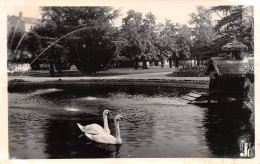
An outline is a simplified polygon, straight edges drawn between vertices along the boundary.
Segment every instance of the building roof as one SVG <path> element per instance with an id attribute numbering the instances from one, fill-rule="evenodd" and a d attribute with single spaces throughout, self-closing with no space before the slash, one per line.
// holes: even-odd
<path id="1" fill-rule="evenodd" d="M 225 51 L 235 51 L 242 50 L 246 50 L 249 48 L 242 43 L 237 41 L 235 36 L 234 39 L 232 42 L 228 43 L 220 48 Z"/>
<path id="2" fill-rule="evenodd" d="M 25 23 L 32 24 L 36 24 L 40 22 L 42 20 L 35 18 L 27 17 L 23 17 L 21 21 Z M 19 17 L 14 15 L 13 15 L 9 17 L 8 20 L 8 21 L 13 18 L 19 19 Z"/>
<path id="3" fill-rule="evenodd" d="M 11 15 L 13 16 L 8 16 L 8 22 L 9 20 L 14 18 L 19 19 L 19 17 L 17 16 Z"/>
<path id="4" fill-rule="evenodd" d="M 254 60 L 250 59 L 246 59 L 242 60 L 214 60 L 214 62 L 219 70 L 219 75 L 243 75 L 249 73 L 254 73 Z"/>
<path id="5" fill-rule="evenodd" d="M 40 22 L 40 20 L 35 18 L 27 17 L 23 17 L 23 21 L 26 23 L 32 24 L 36 24 Z"/>

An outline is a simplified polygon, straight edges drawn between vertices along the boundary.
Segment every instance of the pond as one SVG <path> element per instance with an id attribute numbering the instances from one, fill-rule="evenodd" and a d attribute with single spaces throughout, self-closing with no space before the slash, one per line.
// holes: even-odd
<path id="1" fill-rule="evenodd" d="M 9 90 L 9 148 L 10 158 L 29 159 L 86 158 L 109 158 L 113 157 L 128 158 L 177 158 L 182 157 L 186 158 L 191 157 L 239 157 L 239 137 L 246 134 L 253 135 L 249 120 L 249 116 L 242 116 L 237 108 L 235 113 L 228 109 L 222 109 L 218 106 L 205 107 L 187 104 L 179 97 L 193 90 L 189 89 L 180 89 L 156 87 L 140 87 L 136 86 L 106 87 L 99 86 L 85 87 L 73 87 L 61 88 L 27 88 L 16 90 Z M 124 121 L 120 122 L 121 137 L 123 141 L 123 145 L 113 145 L 99 144 L 88 140 L 79 129 L 76 123 L 84 125 L 95 123 L 103 125 L 102 112 L 106 109 L 110 110 L 113 115 L 108 117 L 109 125 L 112 135 L 115 135 L 115 130 L 113 118 L 116 114 L 120 114 L 125 117 Z"/>

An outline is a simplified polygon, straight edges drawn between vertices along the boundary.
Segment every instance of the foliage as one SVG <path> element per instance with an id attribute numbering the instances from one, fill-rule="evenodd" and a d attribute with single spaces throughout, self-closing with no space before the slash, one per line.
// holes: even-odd
<path id="1" fill-rule="evenodd" d="M 35 49 L 35 42 L 37 45 L 37 42 L 33 36 L 29 33 L 22 32 L 18 31 L 13 31 L 9 33 L 7 37 L 8 57 L 8 62 L 13 64 L 16 63 L 28 63 L 32 61 L 33 53 Z"/>
<path id="2" fill-rule="evenodd" d="M 98 71 L 102 69 L 108 65 L 115 50 L 114 37 L 115 30 L 110 21 L 117 17 L 118 10 L 114 10 L 110 7 L 42 7 L 43 22 L 33 30 L 38 34 L 41 41 L 42 49 L 49 48 L 41 58 L 47 61 L 54 61 L 56 66 L 60 66 L 63 63 L 68 63 L 75 64 L 79 70 L 86 73 L 90 73 Z M 56 41 L 63 36 L 63 39 Z"/>
<path id="3" fill-rule="evenodd" d="M 205 67 L 195 67 L 189 68 L 191 67 L 182 68 L 181 66 L 181 68 L 177 70 L 171 74 L 170 74 L 166 76 L 177 77 L 207 77 L 210 75 L 205 75 Z"/>
<path id="4" fill-rule="evenodd" d="M 209 9 L 205 9 L 204 7 L 199 6 L 197 9 L 197 13 L 190 14 L 191 19 L 190 19 L 189 23 L 194 26 L 192 31 L 193 36 L 194 44 L 192 48 L 192 53 L 195 58 L 195 55 L 197 59 L 204 57 L 214 56 L 220 54 L 222 50 L 221 49 L 222 46 L 232 41 L 234 36 L 238 39 L 237 40 L 243 43 L 249 47 L 249 52 L 253 52 L 253 22 L 252 11 L 253 11 L 251 7 L 239 6 L 216 6 Z M 220 19 L 214 24 L 213 24 L 211 15 L 218 16 Z M 249 15 L 246 18 L 245 15 Z"/>
<path id="5" fill-rule="evenodd" d="M 120 36 L 125 39 L 125 44 L 121 48 L 121 55 L 127 56 L 130 59 L 134 59 L 138 58 L 143 61 L 148 60 L 154 60 L 175 59 L 186 59 L 190 57 L 190 47 L 192 44 L 190 27 L 189 29 L 187 26 L 179 25 L 174 25 L 170 20 L 166 20 L 165 24 L 155 24 L 155 16 L 151 13 L 146 14 L 144 19 L 141 13 L 130 10 L 127 15 L 123 20 L 122 30 L 120 32 Z"/>
<path id="6" fill-rule="evenodd" d="M 243 6 L 218 6 L 216 7 L 212 7 L 211 10 L 218 13 L 218 12 L 222 12 L 222 16 L 220 16 L 221 18 L 217 23 L 215 27 L 215 29 L 218 33 L 218 34 L 223 36 L 230 37 L 237 35 L 241 26 L 242 20 L 242 11 Z"/>
<path id="7" fill-rule="evenodd" d="M 194 26 L 192 32 L 193 37 L 194 35 L 194 45 L 198 47 L 201 47 L 206 46 L 212 43 L 213 40 L 215 39 L 216 35 L 213 28 L 212 18 L 210 10 L 207 9 L 201 6 L 198 6 L 197 9 L 197 13 L 194 13 L 190 14 L 190 18 L 189 23 Z"/>
<path id="8" fill-rule="evenodd" d="M 192 48 L 192 57 L 198 59 L 200 59 L 205 55 L 212 52 L 211 49 L 210 49 L 206 47 L 211 47 L 212 43 L 213 45 L 213 40 L 216 39 L 216 32 L 215 32 L 212 20 L 212 15 L 210 10 L 200 6 L 197 7 L 197 12 L 195 13 L 191 13 L 189 23 L 194 26 L 192 29 L 192 33 L 194 44 Z"/>
<path id="9" fill-rule="evenodd" d="M 125 39 L 126 43 L 125 42 L 124 47 L 120 48 L 122 49 L 121 53 L 128 57 L 129 59 L 133 59 L 137 57 L 139 58 L 142 56 L 146 59 L 152 58 L 152 52 L 154 52 L 154 46 L 152 43 L 152 38 L 154 33 L 155 23 L 155 16 L 151 13 L 146 14 L 144 19 L 141 13 L 131 10 L 126 14 L 128 14 L 123 20 L 122 28 L 120 32 L 120 37 Z"/>
<path id="10" fill-rule="evenodd" d="M 76 65 L 81 72 L 90 73 L 98 71 L 110 65 L 111 61 L 121 61 L 134 62 L 151 60 L 165 60 L 163 59 L 175 60 L 178 67 L 178 60 L 197 59 L 201 58 L 205 54 L 219 54 L 221 47 L 228 42 L 234 35 L 241 42 L 249 47 L 249 52 L 252 52 L 254 47 L 253 36 L 254 30 L 252 7 L 238 6 L 218 6 L 208 9 L 198 6 L 196 13 L 191 13 L 189 22 L 192 28 L 185 25 L 175 24 L 166 19 L 165 23 L 155 24 L 156 17 L 150 12 L 143 16 L 142 13 L 131 10 L 127 11 L 127 15 L 122 21 L 122 26 L 118 28 L 114 27 L 111 23 L 119 14 L 119 10 L 115 10 L 110 7 L 42 7 L 42 22 L 29 32 L 25 34 L 21 33 L 11 33 L 8 37 L 8 60 L 14 62 L 31 62 L 33 57 L 38 59 L 33 63 L 42 62 L 55 63 L 56 68 L 61 70 L 62 65 L 67 63 Z M 212 19 L 212 14 L 218 15 L 221 19 L 214 24 Z M 32 55 L 32 58 L 27 57 Z M 42 54 L 39 56 L 35 55 Z"/>
<path id="11" fill-rule="evenodd" d="M 158 53 L 158 58 L 165 58 L 169 57 L 170 58 L 177 57 L 176 55 L 178 50 L 178 46 L 176 43 L 176 37 L 177 29 L 173 23 L 171 23 L 171 21 L 166 19 L 166 20 L 165 24 L 160 24 L 158 25 L 156 30 L 157 32 L 157 36 L 154 42 L 155 45 L 159 52 Z"/>
<path id="12" fill-rule="evenodd" d="M 238 40 L 239 41 L 245 44 L 249 47 L 249 52 L 253 52 L 254 46 L 253 36 L 254 30 L 253 32 L 254 27 L 253 14 L 253 7 L 249 6 L 219 6 L 215 7 L 212 7 L 210 10 L 219 15 L 220 19 L 217 23 L 214 28 L 218 34 L 218 43 L 222 45 L 228 41 L 233 37 L 235 36 Z"/>
<path id="13" fill-rule="evenodd" d="M 176 56 L 180 59 L 189 59 L 191 57 L 190 50 L 191 46 L 193 45 L 193 41 L 191 39 L 191 29 L 185 25 L 179 25 L 179 29 L 178 31 L 176 43 L 178 44 L 178 56 Z"/>

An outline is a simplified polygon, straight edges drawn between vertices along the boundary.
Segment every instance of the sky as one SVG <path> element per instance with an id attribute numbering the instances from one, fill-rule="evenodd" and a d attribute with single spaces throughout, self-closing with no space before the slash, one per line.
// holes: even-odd
<path id="1" fill-rule="evenodd" d="M 138 12 L 141 12 L 143 16 L 144 17 L 146 13 L 151 12 L 155 15 L 156 19 L 156 23 L 165 23 L 165 19 L 170 19 L 173 23 L 186 24 L 188 23 L 190 17 L 189 16 L 192 12 L 196 12 L 196 6 L 194 5 L 180 5 L 176 6 L 147 6 L 149 7 L 143 6 L 112 6 L 116 9 L 120 8 L 121 9 L 121 13 L 119 17 L 115 20 L 114 21 L 114 25 L 118 27 L 122 24 L 122 18 L 126 17 L 129 10 L 132 9 Z M 28 7 L 24 6 L 20 7 L 16 7 L 8 8 L 7 10 L 7 14 L 10 15 L 16 15 L 18 16 L 20 11 L 22 12 L 24 17 L 30 17 L 41 18 L 41 15 L 40 8 L 35 6 Z"/>
<path id="2" fill-rule="evenodd" d="M 126 17 L 127 15 L 127 11 L 130 11 L 128 10 L 132 9 L 137 12 L 141 12 L 143 16 L 144 17 L 147 13 L 151 12 L 156 18 L 156 23 L 165 23 L 165 19 L 170 19 L 173 23 L 186 24 L 187 24 L 190 18 L 189 16 L 192 12 L 196 12 L 196 6 L 189 6 L 185 5 L 187 6 L 180 6 L 176 7 L 170 6 L 162 6 L 156 7 L 158 6 L 150 7 L 152 6 L 146 7 L 142 6 L 138 7 L 119 7 L 121 10 L 122 15 L 115 21 L 115 25 L 121 25 L 122 23 L 122 18 Z"/>
<path id="3" fill-rule="evenodd" d="M 19 16 L 19 14 L 20 11 L 24 14 L 22 15 L 26 17 L 41 18 L 41 14 L 40 9 L 38 6 L 32 6 L 28 7 L 24 6 L 18 6 L 16 7 L 10 7 L 8 8 L 6 13 L 8 14 L 6 15 L 14 15 Z"/>

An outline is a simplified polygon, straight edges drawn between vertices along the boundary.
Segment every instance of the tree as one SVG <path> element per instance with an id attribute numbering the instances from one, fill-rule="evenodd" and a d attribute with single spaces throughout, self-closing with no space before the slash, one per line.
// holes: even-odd
<path id="1" fill-rule="evenodd" d="M 7 51 L 8 56 L 7 61 L 10 67 L 11 66 L 15 64 L 18 64 L 31 63 L 32 59 L 33 60 L 37 47 L 38 43 L 39 44 L 37 39 L 29 32 L 13 31 L 12 31 L 8 34 L 7 38 L 7 42 L 8 52 Z"/>
<path id="2" fill-rule="evenodd" d="M 240 26 L 242 22 L 242 18 L 243 6 L 219 6 L 215 7 L 212 7 L 211 10 L 216 13 L 221 18 L 217 23 L 215 26 L 215 29 L 218 33 L 221 36 L 229 38 L 233 36 L 237 36 L 239 31 Z M 222 12 L 220 15 L 219 12 Z"/>
<path id="3" fill-rule="evenodd" d="M 21 45 L 21 42 L 25 34 L 22 32 L 16 31 L 18 32 L 12 31 L 12 32 L 8 34 L 7 40 L 8 54 L 8 62 L 13 63 L 19 63 L 23 62 L 24 58 L 25 57 L 23 53 L 24 49 L 21 48 L 23 47 L 18 45 Z"/>
<path id="4" fill-rule="evenodd" d="M 70 64 L 75 64 L 80 71 L 87 73 L 95 72 L 101 70 L 109 64 L 115 50 L 114 35 L 115 30 L 110 21 L 117 17 L 119 10 L 114 10 L 110 7 L 42 7 L 42 12 L 43 20 L 41 24 L 35 27 L 34 31 L 40 38 L 43 49 L 49 48 L 41 58 L 45 58 L 49 63 L 53 61 L 57 67 L 61 67 L 62 63 L 70 62 Z"/>
<path id="5" fill-rule="evenodd" d="M 212 41 L 217 37 L 213 28 L 213 24 L 210 10 L 207 9 L 201 6 L 198 6 L 197 9 L 197 13 L 194 13 L 190 14 L 190 19 L 189 23 L 194 26 L 192 29 L 192 34 L 194 37 L 194 45 L 199 46 L 206 46 L 212 43 Z"/>
<path id="6" fill-rule="evenodd" d="M 197 8 L 197 12 L 195 13 L 191 13 L 189 23 L 194 26 L 192 29 L 192 34 L 194 43 L 192 49 L 192 57 L 197 59 L 198 62 L 197 62 L 199 65 L 199 59 L 202 58 L 203 52 L 205 47 L 208 47 L 212 45 L 213 44 L 213 40 L 216 39 L 216 33 L 214 30 L 214 26 L 212 20 L 211 11 L 201 6 L 198 6 Z"/>
<path id="7" fill-rule="evenodd" d="M 177 33 L 177 29 L 173 23 L 171 23 L 171 21 L 166 19 L 166 20 L 165 24 L 159 24 L 156 29 L 157 33 L 157 36 L 154 40 L 153 38 L 154 44 L 157 48 L 159 52 L 158 55 L 158 57 L 161 61 L 163 64 L 164 59 L 167 58 L 169 59 L 170 66 L 172 69 L 172 60 L 177 57 L 176 54 L 178 47 L 178 46 L 176 43 Z"/>
<path id="8" fill-rule="evenodd" d="M 122 50 L 121 52 L 130 59 L 135 60 L 136 66 L 137 66 L 139 60 L 143 61 L 143 68 L 147 68 L 146 63 L 147 60 L 151 58 L 152 53 L 150 53 L 154 51 L 154 46 L 151 42 L 155 25 L 155 16 L 151 13 L 146 14 L 144 19 L 143 17 L 142 19 L 142 14 L 133 10 L 129 10 L 126 17 L 123 20 L 122 28 L 120 32 L 121 32 L 121 37 L 124 38 L 128 42 Z"/>
<path id="9" fill-rule="evenodd" d="M 156 29 L 157 36 L 156 39 L 153 39 L 155 47 L 157 48 L 158 54 L 157 52 L 158 57 L 161 61 L 162 63 L 165 59 L 169 59 L 170 65 L 171 68 L 172 66 L 172 61 L 175 60 L 176 62 L 175 66 L 178 67 L 179 65 L 179 60 L 186 60 L 190 58 L 190 48 L 193 42 L 192 43 L 191 36 L 191 29 L 185 25 L 182 25 L 178 24 L 174 25 L 170 20 L 166 20 L 165 24 L 159 24 Z"/>
<path id="10" fill-rule="evenodd" d="M 254 42 L 253 35 L 254 31 L 253 7 L 251 6 L 217 6 L 211 8 L 211 11 L 217 14 L 220 18 L 220 19 L 217 23 L 214 28 L 218 34 L 219 37 L 215 40 L 217 40 L 219 45 L 223 45 L 232 39 L 232 37 L 236 37 L 237 39 L 245 44 L 249 47 L 249 52 L 253 52 L 254 46 Z"/>
<path id="11" fill-rule="evenodd" d="M 185 60 L 190 59 L 191 55 L 191 47 L 193 44 L 191 33 L 191 29 L 185 25 L 178 25 L 178 32 L 176 40 L 177 46 L 178 44 L 176 55 L 176 67 L 180 66 L 179 65 L 179 60 Z"/>

